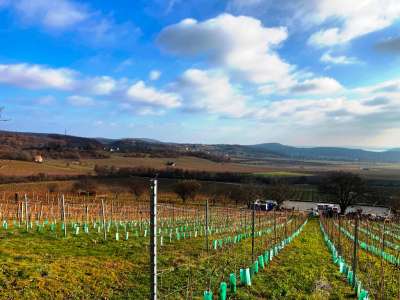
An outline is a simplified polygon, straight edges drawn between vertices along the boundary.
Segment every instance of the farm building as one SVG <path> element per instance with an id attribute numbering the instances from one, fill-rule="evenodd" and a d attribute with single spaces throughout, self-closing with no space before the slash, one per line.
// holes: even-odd
<path id="1" fill-rule="evenodd" d="M 34 162 L 39 163 L 43 163 L 44 161 L 43 157 L 40 155 L 35 155 L 34 158 Z"/>
<path id="2" fill-rule="evenodd" d="M 176 163 L 172 161 L 169 161 L 165 164 L 169 167 L 175 167 L 176 165 Z"/>

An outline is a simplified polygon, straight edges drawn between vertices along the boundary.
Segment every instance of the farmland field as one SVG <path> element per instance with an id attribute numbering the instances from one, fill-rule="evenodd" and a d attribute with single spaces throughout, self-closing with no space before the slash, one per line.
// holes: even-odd
<path id="1" fill-rule="evenodd" d="M 294 161 L 286 159 L 275 159 L 259 161 L 254 161 L 233 159 L 231 162 L 220 163 L 200 158 L 187 156 L 175 157 L 176 158 L 127 157 L 117 154 L 112 154 L 111 158 L 97 159 L 82 159 L 78 161 L 61 159 L 57 160 L 46 160 L 41 164 L 36 163 L 11 160 L 0 160 L 0 175 L 15 176 L 27 176 L 41 173 L 51 175 L 74 175 L 93 174 L 95 165 L 102 166 L 113 166 L 117 168 L 126 167 L 146 167 L 160 169 L 166 168 L 167 162 L 172 161 L 176 163 L 176 168 L 188 170 L 196 170 L 214 172 L 237 172 L 269 177 L 297 177 L 313 175 L 331 171 L 343 170 L 359 174 L 364 177 L 370 179 L 393 180 L 400 180 L 400 164 L 368 163 L 358 163 L 326 161 Z"/>

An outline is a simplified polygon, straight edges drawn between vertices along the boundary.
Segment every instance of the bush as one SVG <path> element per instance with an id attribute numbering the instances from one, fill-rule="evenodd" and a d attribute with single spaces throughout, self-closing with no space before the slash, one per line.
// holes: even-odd
<path id="1" fill-rule="evenodd" d="M 178 182 L 174 187 L 174 191 L 185 203 L 187 199 L 194 199 L 201 187 L 200 183 L 194 180 L 183 180 L 185 181 Z"/>
<path id="2" fill-rule="evenodd" d="M 147 191 L 148 187 L 144 182 L 134 181 L 129 184 L 129 189 L 133 194 L 136 198 L 137 199 L 138 199 Z"/>

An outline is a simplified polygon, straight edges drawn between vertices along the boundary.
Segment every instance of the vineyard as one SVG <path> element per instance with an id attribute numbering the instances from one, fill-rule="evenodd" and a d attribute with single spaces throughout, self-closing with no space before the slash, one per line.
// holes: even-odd
<path id="1" fill-rule="evenodd" d="M 400 272 L 399 268 L 400 222 L 376 222 L 346 218 L 309 218 L 308 214 L 294 211 L 262 211 L 226 206 L 211 206 L 206 202 L 185 204 L 167 201 L 160 195 L 157 207 L 157 294 L 160 299 L 260 299 L 317 298 L 400 299 Z M 0 298 L 9 299 L 100 299 L 148 299 L 151 285 L 150 256 L 149 252 L 151 227 L 149 199 L 138 200 L 127 194 L 115 195 L 108 194 L 93 196 L 66 195 L 46 193 L 16 194 L 4 192 L 0 200 L 1 232 L 0 260 L 2 265 Z"/>
<path id="2" fill-rule="evenodd" d="M 369 292 L 371 298 L 376 299 L 400 299 L 400 229 L 399 222 L 381 222 L 352 218 L 337 217 L 335 218 L 321 218 L 321 229 L 324 233 L 326 241 L 332 252 L 334 262 L 338 264 L 340 268 L 340 272 L 346 275 L 350 284 L 352 284 L 359 292 L 363 290 L 366 295 Z"/>

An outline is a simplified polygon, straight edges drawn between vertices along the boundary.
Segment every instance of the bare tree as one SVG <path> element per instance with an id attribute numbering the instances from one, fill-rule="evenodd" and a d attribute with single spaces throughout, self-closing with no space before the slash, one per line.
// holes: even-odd
<path id="1" fill-rule="evenodd" d="M 280 208 L 283 202 L 287 200 L 289 200 L 293 197 L 294 191 L 293 189 L 285 180 L 281 179 L 275 179 L 273 180 L 272 180 L 270 185 L 266 187 L 263 191 L 263 196 L 267 198 L 267 200 L 272 200 L 276 201 L 277 205 L 277 208 Z"/>
<path id="2" fill-rule="evenodd" d="M 248 205 L 256 200 L 262 196 L 262 191 L 257 185 L 253 184 L 246 184 L 244 185 L 238 186 L 232 189 L 230 196 L 231 199 L 234 200 L 236 205 L 240 203 L 245 203 Z"/>
<path id="3" fill-rule="evenodd" d="M 358 175 L 353 173 L 340 171 L 341 172 L 333 172 L 328 174 L 322 181 L 319 185 L 318 188 L 320 192 L 330 195 L 334 197 L 334 201 L 340 206 L 341 214 L 345 214 L 346 209 L 350 206 L 356 203 L 365 196 L 366 190 L 366 184 L 364 180 Z"/>
<path id="4" fill-rule="evenodd" d="M 136 198 L 137 199 L 138 199 L 146 192 L 148 188 L 146 184 L 143 182 L 138 181 L 134 181 L 130 183 L 129 188 L 130 190 Z"/>
<path id="5" fill-rule="evenodd" d="M 201 187 L 200 183 L 194 180 L 185 180 L 177 183 L 174 187 L 174 191 L 185 203 L 187 199 L 194 199 Z"/>

